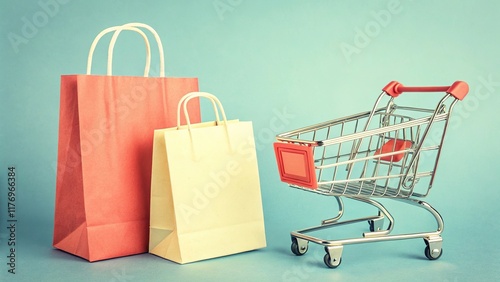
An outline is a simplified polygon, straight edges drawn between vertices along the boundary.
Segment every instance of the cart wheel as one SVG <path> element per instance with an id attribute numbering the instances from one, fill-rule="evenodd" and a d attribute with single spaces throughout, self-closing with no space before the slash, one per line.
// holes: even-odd
<path id="1" fill-rule="evenodd" d="M 341 264 L 342 260 L 341 257 L 338 261 L 334 262 L 334 264 L 331 263 L 331 259 L 330 254 L 326 253 L 324 257 L 324 261 L 325 265 L 329 267 L 330 268 L 336 268 Z"/>
<path id="2" fill-rule="evenodd" d="M 369 228 L 370 232 L 382 231 L 384 224 L 384 217 L 379 214 L 379 218 L 374 219 L 370 220 L 368 220 Z"/>
<path id="3" fill-rule="evenodd" d="M 440 258 L 443 252 L 443 249 L 437 250 L 437 249 L 432 252 L 431 251 L 429 246 L 426 246 L 425 251 L 425 256 L 430 260 L 436 260 Z"/>
<path id="4" fill-rule="evenodd" d="M 374 232 L 375 230 L 374 225 L 374 221 L 372 220 L 368 220 L 369 228 L 370 232 Z"/>
<path id="5" fill-rule="evenodd" d="M 291 250 L 295 255 L 300 256 L 304 255 L 308 250 L 308 244 L 306 244 L 301 247 L 300 248 L 297 241 L 294 237 L 294 240 L 292 240 Z"/>

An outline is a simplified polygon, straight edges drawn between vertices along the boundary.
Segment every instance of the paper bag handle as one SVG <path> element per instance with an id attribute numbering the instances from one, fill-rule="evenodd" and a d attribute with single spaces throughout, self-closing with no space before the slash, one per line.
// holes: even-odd
<path id="1" fill-rule="evenodd" d="M 192 148 L 193 152 L 197 151 L 194 146 L 193 134 L 191 129 L 191 125 L 187 108 L 187 105 L 190 100 L 196 98 L 201 97 L 209 99 L 212 103 L 215 112 L 216 118 L 216 126 L 220 125 L 218 110 L 219 110 L 221 114 L 223 119 L 223 123 L 227 139 L 228 145 L 231 151 L 231 152 L 235 152 L 229 133 L 228 124 L 225 112 L 223 107 L 221 103 L 215 95 L 209 93 L 203 92 L 192 92 L 185 95 L 181 100 L 178 105 L 178 109 L 177 122 L 178 126 L 177 129 L 180 129 L 180 109 L 182 104 L 189 134 L 190 136 Z M 193 154 L 196 155 L 196 153 Z"/>
<path id="2" fill-rule="evenodd" d="M 182 97 L 178 105 L 177 114 L 177 128 L 180 129 L 180 114 L 181 106 L 183 106 L 184 115 L 185 117 L 187 126 L 189 131 L 191 130 L 191 124 L 188 111 L 187 109 L 187 105 L 190 100 L 194 98 L 201 97 L 209 99 L 212 103 L 216 117 L 216 122 L 218 126 L 220 123 L 219 110 L 221 114 L 225 125 L 227 130 L 227 120 L 225 112 L 223 107 L 221 103 L 218 98 L 214 95 L 206 92 L 191 92 Z"/>
<path id="3" fill-rule="evenodd" d="M 115 33 L 119 31 L 125 30 L 129 30 L 134 31 L 140 34 L 144 39 L 146 46 L 147 57 L 146 60 L 146 64 L 144 72 L 144 77 L 148 77 L 149 73 L 151 59 L 150 46 L 149 40 L 143 31 L 135 27 L 125 26 L 116 26 L 105 29 L 98 34 L 91 45 L 88 57 L 87 64 L 87 72 L 86 70 L 87 76 L 91 74 L 93 55 L 96 47 L 101 38 L 107 33 L 115 31 Z M 111 75 L 110 65 L 112 62 L 112 58 L 109 57 L 110 49 L 112 55 L 112 49 L 110 44 L 110 48 L 108 50 L 108 66 L 107 75 Z"/>
<path id="4" fill-rule="evenodd" d="M 150 26 L 146 24 L 142 23 L 129 23 L 122 25 L 122 27 L 131 28 L 144 28 L 151 32 L 155 38 L 157 45 L 159 53 L 160 61 L 160 77 L 165 77 L 165 65 L 163 45 L 160 37 L 156 31 Z M 123 29 L 119 29 L 115 31 L 115 32 L 111 40 L 108 50 L 108 75 L 111 75 L 112 71 L 113 50 L 118 36 Z M 149 75 L 149 70 L 148 73 Z"/>
<path id="5" fill-rule="evenodd" d="M 200 92 L 192 92 L 183 96 L 180 100 L 178 104 L 177 111 L 177 128 L 179 129 L 181 125 L 181 118 L 180 114 L 183 103 L 185 102 L 187 98 L 191 97 Z M 216 102 L 211 99 L 208 99 L 211 101 L 214 111 L 216 119 L 216 123 L 220 123 L 219 113 L 217 109 L 217 105 Z M 198 97 L 200 96 L 195 96 Z"/>

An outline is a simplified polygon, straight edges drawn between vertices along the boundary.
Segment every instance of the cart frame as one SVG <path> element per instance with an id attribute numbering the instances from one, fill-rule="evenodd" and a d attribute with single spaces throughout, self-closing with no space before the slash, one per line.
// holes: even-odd
<path id="1" fill-rule="evenodd" d="M 335 217 L 321 221 L 321 225 L 291 232 L 292 244 L 291 249 L 294 254 L 299 256 L 307 253 L 309 241 L 324 246 L 325 250 L 324 263 L 332 269 L 340 265 L 344 245 L 395 240 L 422 238 L 426 244 L 425 255 L 431 261 L 442 256 L 442 233 L 444 229 L 444 221 L 438 211 L 429 204 L 421 200 L 429 194 L 433 184 L 450 116 L 455 105 L 467 95 L 469 88 L 466 82 L 456 81 L 450 86 L 441 86 L 407 87 L 396 81 L 392 81 L 384 87 L 371 111 L 361 113 L 305 127 L 277 135 L 274 147 L 281 180 L 288 183 L 290 187 L 327 196 L 334 196 L 338 205 L 338 213 Z M 430 213 L 435 219 L 437 226 L 436 230 L 415 233 L 391 234 L 394 227 L 394 218 L 384 206 L 373 198 L 389 198 L 420 208 Z M 323 229 L 368 221 L 371 231 L 362 233 L 362 237 L 333 240 L 322 239 L 308 234 Z M 433 109 L 399 106 L 395 104 L 395 98 L 405 92 L 446 92 L 444 96 Z M 340 221 L 345 212 L 342 197 L 358 201 L 375 207 L 378 211 L 376 215 Z M 380 107 L 381 101 L 388 96 L 389 100 L 386 106 Z M 432 134 L 439 137 L 436 141 L 428 137 Z M 385 218 L 389 222 L 385 229 Z"/>

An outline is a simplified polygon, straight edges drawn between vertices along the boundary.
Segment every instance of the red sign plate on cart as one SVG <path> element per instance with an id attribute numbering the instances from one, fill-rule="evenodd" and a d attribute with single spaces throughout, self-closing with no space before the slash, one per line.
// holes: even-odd
<path id="1" fill-rule="evenodd" d="M 312 189 L 317 189 L 317 182 L 314 164 L 313 149 L 311 146 L 299 145 L 299 144 L 275 142 L 274 146 L 276 158 L 281 180 L 286 183 Z"/>

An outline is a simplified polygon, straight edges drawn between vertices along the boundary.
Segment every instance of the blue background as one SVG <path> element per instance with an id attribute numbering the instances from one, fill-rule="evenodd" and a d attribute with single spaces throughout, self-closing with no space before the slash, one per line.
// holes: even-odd
<path id="1" fill-rule="evenodd" d="M 154 281 L 222 280 L 241 281 L 315 281 L 322 280 L 359 281 L 493 281 L 500 276 L 500 246 L 497 233 L 500 229 L 498 202 L 500 193 L 496 178 L 500 160 L 498 115 L 500 82 L 498 42 L 500 3 L 495 1 L 413 1 L 409 0 L 359 1 L 288 1 L 212 0 L 197 1 L 53 0 L 27 1 L 3 0 L 0 4 L 1 52 L 0 99 L 0 197 L 1 201 L 0 220 L 0 280 L 38 281 Z M 147 254 L 92 263 L 53 249 L 51 245 L 55 191 L 55 165 L 57 149 L 60 74 L 85 73 L 87 53 L 93 39 L 101 29 L 129 22 L 144 22 L 154 27 L 162 37 L 166 56 L 167 76 L 198 77 L 201 90 L 218 95 L 229 117 L 253 121 L 259 161 L 268 246 L 262 250 L 182 266 Z M 428 261 L 423 254 L 424 244 L 421 240 L 413 240 L 345 246 L 342 265 L 336 270 L 327 269 L 322 262 L 324 252 L 320 246 L 310 244 L 309 252 L 304 257 L 295 257 L 290 251 L 289 232 L 318 223 L 336 212 L 335 199 L 291 189 L 279 181 L 272 148 L 273 136 L 284 131 L 370 109 L 381 89 L 392 79 L 407 85 L 447 85 L 456 80 L 466 80 L 470 86 L 469 96 L 457 106 L 451 122 L 434 188 L 427 200 L 439 210 L 445 219 L 444 255 L 438 261 Z M 136 34 L 125 33 L 120 36 L 115 51 L 114 75 L 141 75 L 144 64 L 144 43 Z M 8 231 L 6 213 L 7 169 L 11 165 L 17 169 L 17 275 L 8 274 L 6 262 Z M 384 201 L 396 216 L 396 230 L 435 228 L 432 219 L 400 204 Z M 94 73 L 105 73 L 106 43 L 97 48 Z M 373 210 L 357 203 L 346 202 L 346 216 L 362 216 Z M 432 107 L 431 94 L 408 94 Z M 153 54 L 153 71 L 159 67 L 156 50 Z M 211 118 L 204 104 L 204 117 Z M 52 3 L 49 10 L 43 3 Z"/>

